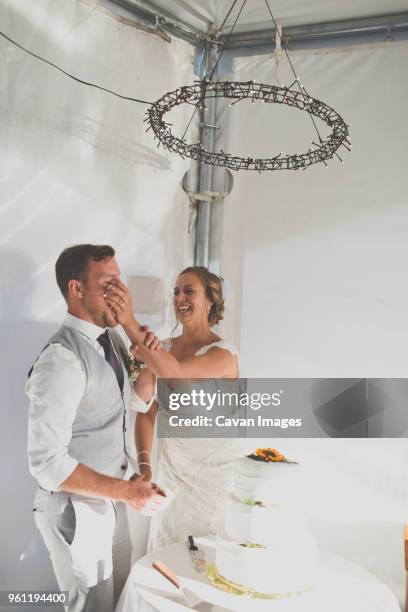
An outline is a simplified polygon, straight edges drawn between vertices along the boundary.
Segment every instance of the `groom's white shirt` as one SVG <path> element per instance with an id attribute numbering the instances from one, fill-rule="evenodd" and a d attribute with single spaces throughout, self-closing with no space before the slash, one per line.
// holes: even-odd
<path id="1" fill-rule="evenodd" d="M 80 401 L 85 389 L 86 377 L 80 362 L 73 352 L 60 344 L 55 343 L 47 346 L 34 365 L 32 373 L 26 385 L 26 392 L 30 400 L 28 438 L 28 452 L 30 471 L 43 489 L 56 490 L 64 482 L 79 463 L 67 453 L 72 435 L 72 427 Z M 78 330 L 99 353 L 103 356 L 103 349 L 96 340 L 103 331 L 100 327 L 68 314 L 63 324 Z"/>
<path id="2" fill-rule="evenodd" d="M 72 429 L 78 406 L 85 390 L 86 378 L 81 363 L 72 351 L 58 343 L 52 343 L 47 346 L 34 365 L 32 373 L 26 385 L 26 392 L 30 400 L 28 435 L 28 452 L 30 471 L 43 489 L 56 490 L 64 482 L 78 465 L 78 461 L 69 455 L 68 450 L 72 435 Z M 104 352 L 97 339 L 104 330 L 95 324 L 83 320 L 68 313 L 63 325 L 73 328 L 82 334 L 103 358 Z M 146 410 L 147 405 L 134 393 L 131 407 L 135 410 Z"/>

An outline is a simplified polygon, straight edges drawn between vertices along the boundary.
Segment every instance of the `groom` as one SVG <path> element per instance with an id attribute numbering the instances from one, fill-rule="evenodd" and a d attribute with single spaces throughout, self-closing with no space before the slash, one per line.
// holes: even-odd
<path id="1" fill-rule="evenodd" d="M 164 494 L 156 485 L 141 478 L 123 479 L 128 466 L 126 440 L 126 423 L 132 391 L 126 368 L 127 349 L 119 335 L 112 330 L 118 323 L 104 299 L 110 283 L 118 280 L 120 272 L 113 247 L 82 244 L 65 249 L 56 261 L 56 280 L 67 304 L 68 313 L 62 326 L 49 341 L 30 371 L 26 389 L 30 399 L 28 437 L 29 469 L 40 485 L 34 502 L 35 520 L 49 552 L 60 590 L 69 592 L 69 612 L 111 612 L 130 569 L 130 541 L 125 504 L 144 514 L 154 513 L 164 500 Z M 153 349 L 159 347 L 158 338 L 146 331 L 145 344 Z"/>

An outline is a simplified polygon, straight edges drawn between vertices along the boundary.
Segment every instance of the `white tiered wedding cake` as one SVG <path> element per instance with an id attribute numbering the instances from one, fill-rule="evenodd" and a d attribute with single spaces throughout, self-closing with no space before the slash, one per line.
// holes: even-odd
<path id="1" fill-rule="evenodd" d="M 216 568 L 219 575 L 228 581 L 262 594 L 293 594 L 301 592 L 313 585 L 317 561 L 317 551 L 316 544 L 308 529 L 295 495 L 298 479 L 302 475 L 298 463 L 289 461 L 277 451 L 268 448 L 258 450 L 253 454 L 238 460 L 234 468 L 234 480 L 233 491 L 226 505 L 223 526 L 217 538 L 216 551 Z"/>

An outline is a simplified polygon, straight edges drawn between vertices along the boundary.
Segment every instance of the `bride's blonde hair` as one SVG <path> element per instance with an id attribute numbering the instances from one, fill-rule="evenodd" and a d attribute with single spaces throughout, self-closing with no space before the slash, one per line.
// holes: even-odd
<path id="1" fill-rule="evenodd" d="M 223 279 L 210 271 L 205 266 L 190 266 L 181 271 L 179 275 L 190 273 L 194 273 L 200 280 L 205 290 L 206 295 L 211 304 L 208 316 L 208 321 L 210 326 L 216 325 L 219 321 L 223 319 L 224 310 L 225 310 L 223 295 Z"/>

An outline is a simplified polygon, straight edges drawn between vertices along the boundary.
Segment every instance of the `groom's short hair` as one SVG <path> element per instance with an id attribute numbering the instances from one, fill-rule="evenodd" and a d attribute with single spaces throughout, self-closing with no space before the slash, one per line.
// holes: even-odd
<path id="1" fill-rule="evenodd" d="M 57 283 L 65 299 L 68 293 L 68 284 L 70 280 L 75 280 L 86 281 L 90 261 L 100 261 L 114 257 L 115 251 L 110 245 L 105 245 L 79 244 L 64 249 L 58 258 L 55 266 L 56 278 Z"/>

